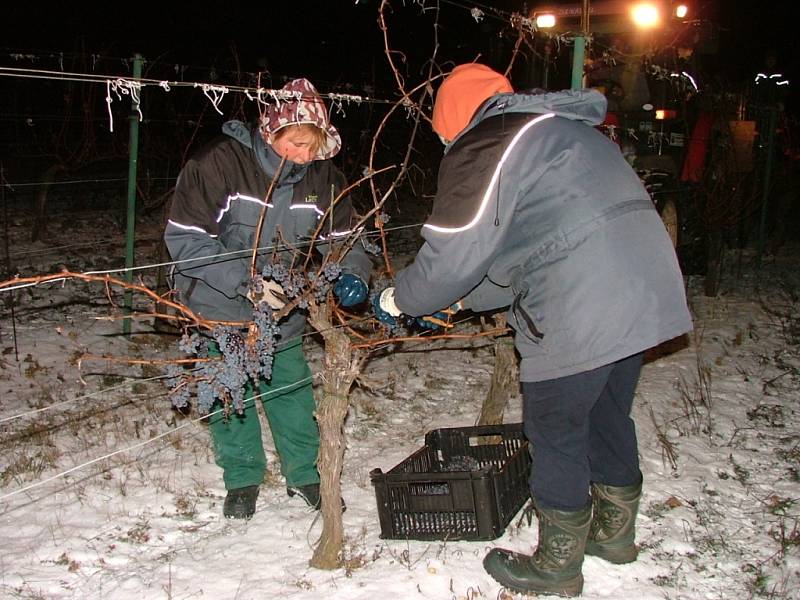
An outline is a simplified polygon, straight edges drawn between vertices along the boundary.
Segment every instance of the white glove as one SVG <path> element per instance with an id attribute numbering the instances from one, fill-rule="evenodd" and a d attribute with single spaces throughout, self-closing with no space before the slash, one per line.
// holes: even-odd
<path id="1" fill-rule="evenodd" d="M 379 308 L 393 317 L 396 317 L 402 314 L 395 302 L 394 297 L 395 287 L 388 287 L 380 294 L 379 301 Z"/>
<path id="2" fill-rule="evenodd" d="M 251 289 L 247 295 L 248 299 L 255 305 L 264 302 L 274 310 L 280 310 L 286 305 L 287 301 L 283 288 L 278 283 L 273 280 L 264 279 L 262 281 L 261 292 L 255 292 Z"/>

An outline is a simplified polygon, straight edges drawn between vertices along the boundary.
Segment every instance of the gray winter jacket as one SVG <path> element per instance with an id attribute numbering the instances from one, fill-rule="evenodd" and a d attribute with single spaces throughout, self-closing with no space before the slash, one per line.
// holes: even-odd
<path id="1" fill-rule="evenodd" d="M 182 301 L 205 318 L 213 320 L 248 321 L 252 319 L 253 306 L 246 296 L 250 279 L 250 265 L 257 225 L 268 189 L 280 162 L 280 157 L 266 144 L 258 133 L 240 121 L 230 121 L 223 126 L 223 135 L 202 149 L 188 161 L 179 176 L 164 236 L 170 254 L 176 262 L 173 277 Z M 308 243 L 331 201 L 344 187 L 344 177 L 330 160 L 316 160 L 304 166 L 286 162 L 275 186 L 267 208 L 259 245 L 261 250 L 257 263 L 259 274 L 264 264 L 277 258 L 290 265 L 297 251 L 307 251 Z M 345 197 L 333 208 L 333 225 L 323 227 L 328 237 L 334 239 L 350 230 L 356 220 L 350 201 Z M 361 245 L 356 243 L 342 262 L 343 271 L 353 273 L 368 282 L 372 263 Z M 306 320 L 299 310 L 295 311 L 280 323 L 282 340 L 288 340 L 302 332 Z M 328 249 L 327 245 L 317 241 L 316 247 L 321 250 Z"/>
<path id="2" fill-rule="evenodd" d="M 604 121 L 606 98 L 592 90 L 540 94 L 500 94 L 485 102 L 466 129 L 448 146 L 439 171 L 438 191 L 431 216 L 423 228 L 424 244 L 411 265 L 396 275 L 395 301 L 400 310 L 412 316 L 430 314 L 461 299 L 465 308 L 489 312 L 508 306 L 508 321 L 515 331 L 515 343 L 521 358 L 521 381 L 531 382 L 563 377 L 609 364 L 692 330 L 692 323 L 685 297 L 683 279 L 669 237 L 642 183 L 613 143 L 592 127 Z"/>

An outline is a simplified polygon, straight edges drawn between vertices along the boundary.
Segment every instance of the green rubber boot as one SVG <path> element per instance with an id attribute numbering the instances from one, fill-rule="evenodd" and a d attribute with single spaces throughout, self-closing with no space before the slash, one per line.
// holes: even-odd
<path id="1" fill-rule="evenodd" d="M 586 546 L 586 554 L 598 557 L 615 564 L 625 564 L 635 561 L 638 555 L 638 551 L 635 545 L 635 524 L 642 487 L 642 482 L 630 486 L 614 487 L 602 484 L 592 484 L 593 509 L 594 513 Z"/>
<path id="2" fill-rule="evenodd" d="M 583 585 L 583 576 L 581 571 L 586 541 L 591 521 L 591 505 L 579 511 L 562 511 L 551 509 L 537 509 L 539 525 L 539 542 L 533 556 L 497 548 L 491 550 L 484 559 L 483 564 L 487 572 L 504 587 L 515 592 L 526 594 L 534 593 L 553 594 L 569 597 L 581 595 Z"/>

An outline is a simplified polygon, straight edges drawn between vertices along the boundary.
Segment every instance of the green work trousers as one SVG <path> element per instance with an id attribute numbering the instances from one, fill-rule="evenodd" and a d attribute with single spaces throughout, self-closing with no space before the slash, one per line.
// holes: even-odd
<path id="1" fill-rule="evenodd" d="M 260 401 L 265 411 L 281 466 L 281 472 L 288 486 L 300 486 L 320 482 L 316 466 L 319 443 L 319 430 L 314 416 L 315 404 L 312 391 L 311 372 L 303 354 L 302 345 L 299 340 L 275 352 L 271 380 L 259 381 L 257 387 L 249 380 L 245 393 L 245 411 L 241 414 L 233 412 L 226 417 L 219 411 L 208 418 L 214 446 L 216 463 L 223 469 L 223 479 L 227 490 L 262 484 L 267 462 L 262 441 L 262 435 L 257 408 Z M 212 413 L 221 407 L 216 403 Z"/>

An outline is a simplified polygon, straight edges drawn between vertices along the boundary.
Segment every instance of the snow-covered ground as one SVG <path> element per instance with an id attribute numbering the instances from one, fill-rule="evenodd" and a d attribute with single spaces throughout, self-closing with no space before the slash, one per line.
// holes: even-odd
<path id="1" fill-rule="evenodd" d="M 536 544 L 536 527 L 517 514 L 499 539 L 491 541 L 406 541 L 381 539 L 375 493 L 368 473 L 378 467 L 386 472 L 422 445 L 427 430 L 474 425 L 493 369 L 492 341 L 485 339 L 409 344 L 375 355 L 364 367 L 364 383 L 353 388 L 346 430 L 348 443 L 342 480 L 345 501 L 346 567 L 328 572 L 308 566 L 322 519 L 285 493 L 268 427 L 264 428 L 271 469 L 262 487 L 255 518 L 247 522 L 226 520 L 220 513 L 225 493 L 219 468 L 214 464 L 207 427 L 197 414 L 182 415 L 172 409 L 158 368 L 91 359 L 76 363 L 82 353 L 151 359 L 177 355 L 177 339 L 152 330 L 150 318 L 134 325 L 134 335 L 123 336 L 120 322 L 103 319 L 116 313 L 102 285 L 71 281 L 17 290 L 0 298 L 0 598 L 215 599 L 478 599 L 513 598 L 483 571 L 481 559 L 495 545 L 527 551 Z M 589 556 L 584 563 L 585 599 L 683 599 L 800 598 L 800 402 L 800 247 L 787 247 L 758 266 L 751 251 L 729 253 L 720 294 L 713 298 L 702 296 L 702 277 L 687 281 L 696 330 L 692 335 L 653 351 L 644 369 L 635 407 L 645 484 L 637 535 L 641 556 L 633 565 L 615 566 Z M 21 212 L 9 221 L 10 259 L 21 276 L 54 272 L 64 266 L 84 272 L 119 266 L 125 243 L 113 221 L 104 226 L 96 213 L 73 213 L 53 223 L 45 242 L 28 243 L 30 221 Z M 137 264 L 153 264 L 160 224 L 157 219 L 140 224 Z M 313 335 L 305 341 L 312 366 L 318 371 L 322 347 Z M 520 420 L 520 399 L 515 396 L 506 411 L 507 423 Z M 151 282 L 154 268 L 136 272 Z"/>

